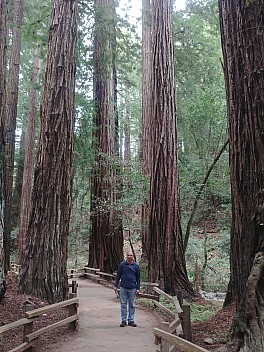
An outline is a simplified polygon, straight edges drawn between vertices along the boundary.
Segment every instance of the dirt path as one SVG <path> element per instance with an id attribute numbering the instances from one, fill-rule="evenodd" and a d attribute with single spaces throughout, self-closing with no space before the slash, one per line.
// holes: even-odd
<path id="1" fill-rule="evenodd" d="M 135 328 L 129 327 L 120 328 L 120 306 L 119 301 L 115 294 L 113 289 L 104 286 L 87 280 L 78 279 L 78 294 L 80 301 L 79 313 L 80 317 L 78 327 L 78 331 L 72 336 L 54 346 L 51 351 L 62 352 L 103 352 L 127 350 L 135 352 L 152 352 L 156 350 L 156 346 L 154 343 L 153 329 L 160 326 L 160 323 L 153 313 L 146 310 L 137 305 L 135 318 L 135 322 L 139 325 Z"/>

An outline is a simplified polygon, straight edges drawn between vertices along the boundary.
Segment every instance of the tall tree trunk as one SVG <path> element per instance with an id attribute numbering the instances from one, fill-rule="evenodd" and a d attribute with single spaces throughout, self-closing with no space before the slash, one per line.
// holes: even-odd
<path id="1" fill-rule="evenodd" d="M 130 122 L 130 115 L 131 115 L 130 111 L 128 107 L 128 102 L 126 97 L 124 103 L 125 107 L 124 126 L 123 124 L 124 132 L 124 160 L 129 163 L 131 159 L 131 145 Z M 125 97 L 129 96 L 129 94 L 127 91 Z"/>
<path id="2" fill-rule="evenodd" d="M 152 151 L 151 147 L 152 143 L 151 136 L 151 101 L 152 95 L 151 76 L 152 72 L 151 67 L 152 67 L 151 62 L 152 57 L 151 54 L 151 29 L 152 23 L 151 8 L 151 4 L 150 0 L 142 0 L 142 152 L 143 172 L 145 176 L 150 177 L 151 163 L 152 157 L 151 153 Z M 142 240 L 142 260 L 148 260 L 150 253 L 150 235 L 148 226 L 149 218 L 149 198 L 142 207 L 142 214 L 141 218 L 142 224 L 141 236 Z"/>
<path id="3" fill-rule="evenodd" d="M 13 185 L 14 163 L 15 138 L 17 111 L 18 97 L 19 76 L 20 62 L 21 40 L 21 28 L 23 12 L 23 0 L 14 0 L 13 24 L 12 33 L 12 44 L 10 53 L 9 72 L 7 103 L 7 114 L 5 126 L 5 166 L 5 197 L 4 220 L 4 241 L 6 261 L 6 269 L 10 270 L 10 250 L 11 240 L 12 218 L 12 197 Z"/>
<path id="4" fill-rule="evenodd" d="M 21 133 L 20 140 L 20 144 L 18 154 L 16 158 L 16 171 L 15 173 L 14 182 L 12 200 L 12 229 L 18 227 L 19 219 L 19 212 L 22 186 L 23 178 L 24 161 L 25 155 L 25 132 L 23 128 Z M 14 245 L 11 239 L 11 252 L 12 250 L 12 244 L 14 248 Z"/>
<path id="5" fill-rule="evenodd" d="M 264 318 L 264 225 L 264 121 L 264 65 L 263 61 L 264 53 L 264 0 L 244 1 L 219 0 L 220 17 L 228 107 L 230 142 L 231 194 L 232 202 L 231 255 L 231 274 L 229 288 L 228 301 L 237 300 L 238 304 L 237 315 L 233 322 L 230 334 L 230 341 L 227 350 L 248 352 L 249 351 L 260 352 L 264 351 L 264 332 L 263 328 Z"/>
<path id="6" fill-rule="evenodd" d="M 66 299 L 68 291 L 67 264 L 69 225 L 71 209 L 72 185 L 72 163 L 74 120 L 74 92 L 76 69 L 76 41 L 77 35 L 76 12 L 76 0 L 63 1 L 59 0 L 53 0 L 52 21 L 49 34 L 48 51 L 41 116 L 40 135 L 34 179 L 32 202 L 32 209 L 27 234 L 27 247 L 20 274 L 19 284 L 23 292 L 45 299 L 50 303 Z"/>
<path id="7" fill-rule="evenodd" d="M 23 174 L 23 180 L 21 193 L 20 216 L 19 230 L 18 239 L 17 262 L 19 264 L 21 264 L 26 248 L 26 235 L 28 227 L 31 208 L 31 201 L 32 183 L 34 164 L 34 151 L 36 128 L 37 103 L 38 97 L 38 92 L 35 87 L 39 80 L 40 59 L 39 58 L 39 47 L 37 47 L 35 55 L 34 68 L 32 73 L 31 86 L 29 107 L 29 114 L 27 130 L 25 138 L 25 146 L 26 144 L 25 152 Z"/>
<path id="8" fill-rule="evenodd" d="M 116 128 L 117 124 L 116 105 L 116 85 L 115 64 L 114 60 L 115 56 L 115 0 L 95 0 L 95 29 L 94 52 L 94 97 L 96 105 L 95 122 L 96 129 L 95 138 L 95 149 L 96 151 L 95 162 L 92 178 L 91 222 L 91 230 L 89 242 L 89 266 L 97 267 L 107 272 L 114 272 L 118 266 L 123 257 L 123 236 L 121 222 L 115 209 L 114 205 L 117 199 L 117 176 L 114 165 L 117 157 L 117 145 Z"/>
<path id="9" fill-rule="evenodd" d="M 153 147 L 152 156 L 153 154 L 150 184 L 150 213 L 149 230 L 151 235 L 150 240 L 149 282 L 160 282 L 161 287 L 168 293 L 175 294 L 177 290 L 182 290 L 184 296 L 192 299 L 194 292 L 188 279 L 187 274 L 184 254 L 181 224 L 180 203 L 178 177 L 177 139 L 176 122 L 175 80 L 174 71 L 174 61 L 172 35 L 172 7 L 173 1 L 153 0 L 153 25 L 152 33 L 153 37 L 152 50 L 153 57 L 152 66 L 153 77 L 152 75 L 153 92 L 152 105 Z"/>
<path id="10" fill-rule="evenodd" d="M 6 287 L 6 269 L 5 265 L 6 261 L 5 258 L 4 235 L 4 175 L 3 173 L 5 165 L 4 164 L 4 132 L 6 112 L 6 65 L 7 43 L 7 26 L 8 4 L 8 0 L 0 0 L 0 303 L 5 295 Z"/>

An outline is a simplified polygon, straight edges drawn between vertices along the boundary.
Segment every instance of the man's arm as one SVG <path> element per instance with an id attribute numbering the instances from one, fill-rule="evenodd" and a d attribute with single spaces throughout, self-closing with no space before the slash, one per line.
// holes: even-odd
<path id="1" fill-rule="evenodd" d="M 136 278 L 137 282 L 136 293 L 138 294 L 140 290 L 140 269 L 139 264 L 137 270 L 137 274 Z"/>

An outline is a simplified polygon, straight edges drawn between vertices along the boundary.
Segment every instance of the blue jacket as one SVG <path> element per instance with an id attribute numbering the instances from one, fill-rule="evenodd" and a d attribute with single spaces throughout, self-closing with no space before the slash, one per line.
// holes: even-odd
<path id="1" fill-rule="evenodd" d="M 119 282 L 121 279 L 120 286 L 121 287 L 128 289 L 137 288 L 135 289 L 140 290 L 140 269 L 139 265 L 135 262 L 130 263 L 129 265 L 127 261 L 122 261 L 124 262 L 121 262 L 118 268 L 117 275 L 116 273 L 115 287 L 118 287 Z"/>

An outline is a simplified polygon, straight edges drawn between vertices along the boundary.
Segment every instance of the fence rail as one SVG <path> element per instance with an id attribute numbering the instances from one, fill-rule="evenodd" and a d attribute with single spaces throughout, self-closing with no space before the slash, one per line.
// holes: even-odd
<path id="1" fill-rule="evenodd" d="M 186 304 L 183 304 L 182 292 L 178 291 L 176 296 L 172 296 L 166 293 L 159 288 L 157 283 L 143 283 L 147 288 L 146 293 L 139 293 L 138 297 L 140 297 L 152 299 L 153 304 L 167 316 L 169 321 L 165 321 L 161 323 L 161 329 L 155 328 L 153 332 L 155 336 L 155 342 L 157 346 L 156 352 L 209 352 L 209 351 L 192 343 L 192 332 L 190 312 L 190 305 Z M 87 277 L 101 284 L 107 277 L 107 281 L 113 282 L 115 278 L 114 274 L 101 273 L 99 269 L 85 267 L 82 269 L 83 273 L 83 277 Z M 159 301 L 161 296 L 170 303 L 174 305 L 173 311 Z"/>
<path id="2" fill-rule="evenodd" d="M 182 338 L 169 333 L 164 331 L 161 329 L 155 328 L 154 330 L 154 334 L 156 338 L 156 344 L 159 345 L 159 350 L 156 351 L 159 352 L 176 352 L 178 348 L 181 352 L 209 352 L 209 351 L 201 347 L 194 344 L 193 343 Z M 170 348 L 173 346 L 173 349 Z"/>
<path id="3" fill-rule="evenodd" d="M 98 283 L 103 283 L 107 282 L 107 284 L 114 285 L 115 282 L 116 274 L 112 274 L 103 272 L 99 269 L 97 268 L 93 268 L 85 266 L 82 270 L 82 274 L 81 275 L 85 278 L 87 278 L 94 281 Z M 141 292 L 138 294 L 138 298 L 145 298 L 154 300 L 158 301 L 159 299 L 159 294 L 156 294 L 146 293 Z M 148 290 L 149 293 L 151 288 L 151 291 L 153 287 L 159 285 L 157 284 L 152 284 L 145 282 L 141 282 L 142 287 L 143 285 L 147 286 Z"/>
<path id="4" fill-rule="evenodd" d="M 15 352 L 32 351 L 35 344 L 37 340 L 41 335 L 51 331 L 59 327 L 69 324 L 69 328 L 72 330 L 76 330 L 76 324 L 79 318 L 78 312 L 79 300 L 76 296 L 76 292 L 77 287 L 76 282 L 73 281 L 70 287 L 72 287 L 72 293 L 70 293 L 71 298 L 67 300 L 57 303 L 36 309 L 25 312 L 25 317 L 9 324 L 0 327 L 0 336 L 6 332 L 16 328 L 23 327 L 23 334 L 22 343 L 18 346 L 8 352 Z M 57 322 L 47 326 L 39 329 L 33 332 L 33 326 L 34 322 L 38 320 L 45 314 L 58 309 L 64 308 L 68 306 L 68 317 Z"/>

